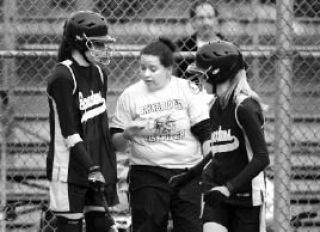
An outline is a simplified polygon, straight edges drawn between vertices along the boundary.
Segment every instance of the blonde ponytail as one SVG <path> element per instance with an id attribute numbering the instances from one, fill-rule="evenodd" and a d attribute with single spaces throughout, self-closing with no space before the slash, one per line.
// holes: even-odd
<path id="1" fill-rule="evenodd" d="M 226 92 L 222 98 L 222 106 L 226 106 L 230 99 L 233 93 L 233 101 L 236 102 L 238 98 L 242 95 L 252 98 L 258 102 L 262 110 L 265 111 L 268 109 L 268 106 L 263 103 L 260 97 L 250 86 L 247 80 L 246 71 L 242 68 L 236 75 L 234 79 L 231 81 L 229 89 Z"/>

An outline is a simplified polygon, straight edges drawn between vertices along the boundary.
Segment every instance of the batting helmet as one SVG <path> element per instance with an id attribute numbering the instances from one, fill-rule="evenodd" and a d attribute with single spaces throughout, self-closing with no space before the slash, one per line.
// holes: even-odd
<path id="1" fill-rule="evenodd" d="M 79 11 L 71 15 L 64 25 L 64 30 L 63 39 L 67 41 L 71 47 L 78 49 L 82 54 L 89 49 L 94 58 L 99 62 L 105 62 L 110 60 L 111 52 L 110 43 L 116 42 L 114 38 L 108 35 L 108 27 L 105 18 L 101 15 L 97 13 L 89 11 Z"/>
<path id="2" fill-rule="evenodd" d="M 208 82 L 214 84 L 218 84 L 224 82 L 229 79 L 233 79 L 239 70 L 247 67 L 246 64 L 238 47 L 236 47 L 233 43 L 222 41 L 207 44 L 203 46 L 197 51 L 196 56 L 195 63 L 189 65 L 187 71 L 194 73 L 200 73 L 205 75 Z"/>

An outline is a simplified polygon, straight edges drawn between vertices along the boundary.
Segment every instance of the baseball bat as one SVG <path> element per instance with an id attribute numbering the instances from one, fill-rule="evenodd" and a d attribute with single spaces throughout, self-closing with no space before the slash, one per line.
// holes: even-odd
<path id="1" fill-rule="evenodd" d="M 104 191 L 104 187 L 101 187 L 99 191 L 99 193 L 103 206 L 105 210 L 106 224 L 107 222 L 108 227 L 110 227 L 114 225 L 115 225 L 115 223 L 114 219 L 111 215 L 111 213 L 109 209 L 108 203 L 105 196 Z"/>

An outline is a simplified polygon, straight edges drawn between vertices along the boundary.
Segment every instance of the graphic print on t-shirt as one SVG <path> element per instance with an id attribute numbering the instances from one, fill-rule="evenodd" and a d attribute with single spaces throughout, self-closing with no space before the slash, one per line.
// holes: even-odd
<path id="1" fill-rule="evenodd" d="M 145 129 L 149 131 L 149 134 L 145 138 L 147 142 L 167 141 L 179 140 L 185 137 L 185 131 L 184 127 L 181 127 L 181 114 L 184 109 L 183 104 L 181 99 L 171 99 L 166 101 L 149 104 L 143 106 L 140 112 L 140 116 L 143 120 L 147 120 L 148 128 Z M 179 127 L 178 122 L 180 125 Z"/>
<path id="2" fill-rule="evenodd" d="M 152 130 L 154 131 L 153 135 L 150 135 L 145 139 L 149 142 L 164 141 L 181 140 L 185 135 L 185 130 L 183 129 L 179 130 L 177 126 L 177 120 L 176 120 L 170 115 L 165 115 L 167 116 L 162 116 L 157 118 L 153 120 L 153 126 Z"/>

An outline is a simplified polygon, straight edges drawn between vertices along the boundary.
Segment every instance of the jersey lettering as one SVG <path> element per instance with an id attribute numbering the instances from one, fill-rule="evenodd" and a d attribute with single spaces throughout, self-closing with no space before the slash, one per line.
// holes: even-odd
<path id="1" fill-rule="evenodd" d="M 83 97 L 83 93 L 81 92 L 79 92 L 79 107 L 81 111 L 85 111 L 82 116 L 81 119 L 81 121 L 82 123 L 99 115 L 105 112 L 106 110 L 106 105 L 105 100 L 102 96 L 100 91 L 97 93 L 93 93 L 93 91 L 91 91 L 91 95 L 87 97 Z"/>
<path id="2" fill-rule="evenodd" d="M 228 152 L 236 150 L 239 146 L 239 141 L 237 137 L 232 135 L 231 133 L 231 129 L 225 130 L 222 129 L 221 126 L 217 129 L 219 130 L 214 131 L 211 136 L 211 140 L 210 144 L 212 151 L 219 152 Z"/>

